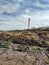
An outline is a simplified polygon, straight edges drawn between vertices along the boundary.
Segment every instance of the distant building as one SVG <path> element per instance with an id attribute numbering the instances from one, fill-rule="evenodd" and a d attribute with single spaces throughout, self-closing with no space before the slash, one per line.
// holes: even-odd
<path id="1" fill-rule="evenodd" d="M 28 18 L 28 30 L 30 27 L 30 18 Z"/>

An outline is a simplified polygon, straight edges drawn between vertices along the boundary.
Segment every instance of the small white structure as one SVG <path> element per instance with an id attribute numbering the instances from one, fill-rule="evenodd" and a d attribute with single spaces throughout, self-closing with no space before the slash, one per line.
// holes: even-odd
<path id="1" fill-rule="evenodd" d="M 28 31 L 30 27 L 30 16 L 28 19 Z"/>

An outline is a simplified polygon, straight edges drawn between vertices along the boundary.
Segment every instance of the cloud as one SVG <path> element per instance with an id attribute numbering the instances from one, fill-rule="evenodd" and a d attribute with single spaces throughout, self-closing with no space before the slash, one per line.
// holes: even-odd
<path id="1" fill-rule="evenodd" d="M 14 4 L 9 3 L 8 4 L 1 7 L 0 8 L 1 8 L 0 13 L 4 12 L 13 13 L 11 12 L 16 12 L 17 10 L 18 8 L 19 10 L 20 5 L 18 4 L 12 5 Z M 1 6 L 1 5 L 0 4 L 0 6 Z"/>

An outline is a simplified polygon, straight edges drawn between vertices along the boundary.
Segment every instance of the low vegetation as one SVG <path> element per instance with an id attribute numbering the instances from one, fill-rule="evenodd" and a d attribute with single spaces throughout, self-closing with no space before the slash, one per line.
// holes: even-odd
<path id="1" fill-rule="evenodd" d="M 37 28 L 39 29 L 27 30 L 23 30 L 15 31 L 17 30 L 14 31 L 0 32 L 0 65 L 49 65 L 49 29 L 47 28 Z"/>

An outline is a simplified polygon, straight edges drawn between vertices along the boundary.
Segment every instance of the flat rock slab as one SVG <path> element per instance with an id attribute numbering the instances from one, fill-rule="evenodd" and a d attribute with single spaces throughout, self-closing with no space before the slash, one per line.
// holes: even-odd
<path id="1" fill-rule="evenodd" d="M 45 53 L 42 51 L 37 50 L 29 51 L 24 52 L 14 51 L 10 49 L 9 50 L 5 50 L 7 51 L 1 55 L 0 56 L 0 65 L 45 65 L 49 65 L 49 64 L 48 64 L 49 60 Z"/>

